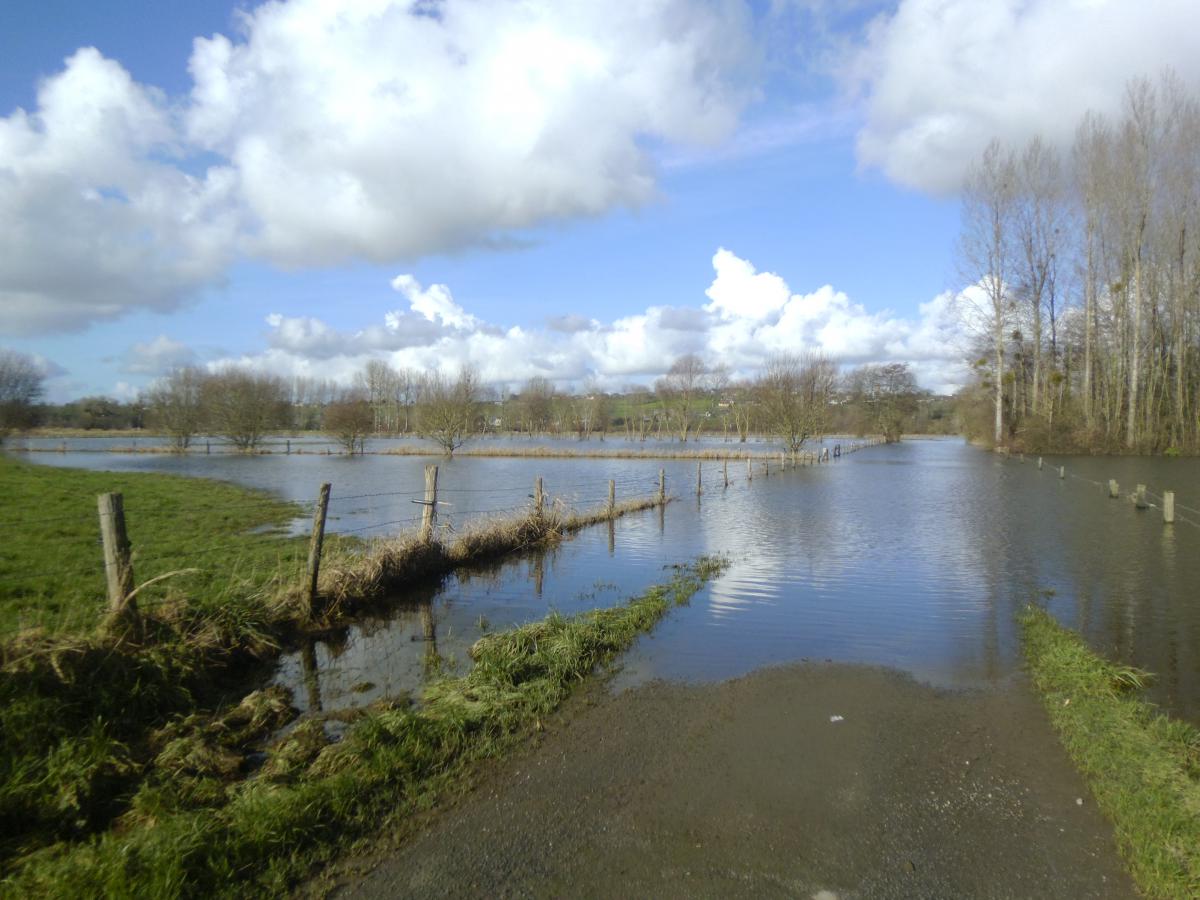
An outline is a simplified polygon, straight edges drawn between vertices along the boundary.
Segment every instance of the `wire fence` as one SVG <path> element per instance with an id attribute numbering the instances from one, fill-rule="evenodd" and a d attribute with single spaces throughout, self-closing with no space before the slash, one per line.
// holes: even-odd
<path id="1" fill-rule="evenodd" d="M 1200 530 L 1200 509 L 1181 503 L 1177 496 L 1172 491 L 1172 520 L 1163 524 L 1182 523 Z M 1071 471 L 1064 465 L 1050 466 L 1049 474 L 1065 481 L 1076 481 L 1109 491 L 1111 484 L 1087 477 Z M 1162 511 L 1167 504 L 1163 494 L 1156 493 L 1139 484 L 1141 497 L 1147 498 L 1146 507 Z M 1024 455 L 1015 458 L 1010 454 L 1005 454 L 1005 458 L 1020 463 L 1027 463 Z M 1124 495 L 1132 500 L 1137 500 L 1139 492 L 1135 490 Z M 1036 469 L 1041 472 L 1047 471 L 1043 461 L 1040 457 Z"/>
<path id="2" fill-rule="evenodd" d="M 221 579 L 233 581 L 241 568 L 251 572 L 242 581 L 303 576 L 316 501 L 296 502 L 267 497 L 229 502 L 152 502 L 135 494 L 123 508 L 132 550 L 128 561 L 141 583 L 171 575 L 153 591 L 136 594 L 139 608 L 161 604 L 185 589 L 221 593 Z M 90 496 L 77 513 L 0 518 L 0 637 L 35 626 L 54 631 L 100 615 L 106 582 L 101 523 Z M 324 532 L 334 539 L 374 541 L 419 533 L 424 515 L 425 489 L 405 489 L 329 494 Z M 442 484 L 438 486 L 434 519 L 440 535 L 453 535 L 500 518 L 515 517 L 532 510 L 535 486 L 532 478 L 528 484 Z M 635 466 L 610 476 L 593 472 L 545 484 L 545 502 L 567 513 L 605 508 L 612 492 L 615 502 L 658 495 L 661 467 L 638 459 Z M 703 492 L 750 483 L 769 466 L 772 473 L 798 465 L 798 461 L 755 458 L 748 473 L 744 460 L 671 460 L 671 494 L 685 497 L 698 489 L 691 474 L 698 471 Z M 846 444 L 846 453 L 870 444 Z M 811 455 L 804 463 L 817 463 Z"/>

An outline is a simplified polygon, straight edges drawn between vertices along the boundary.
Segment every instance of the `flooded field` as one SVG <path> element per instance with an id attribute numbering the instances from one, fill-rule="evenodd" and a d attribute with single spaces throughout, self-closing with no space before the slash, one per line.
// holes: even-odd
<path id="1" fill-rule="evenodd" d="M 358 624 L 333 641 L 317 642 L 283 659 L 276 679 L 294 688 L 298 705 L 328 709 L 357 705 L 418 687 L 430 667 L 465 668 L 469 645 L 488 629 L 617 602 L 661 579 L 664 567 L 710 552 L 729 555 L 731 568 L 626 655 L 617 688 L 653 679 L 717 680 L 772 664 L 805 659 L 883 664 L 939 685 L 973 685 L 1005 679 L 1020 663 L 1012 614 L 1036 597 L 1105 654 L 1159 673 L 1152 698 L 1194 721 L 1200 718 L 1200 463 L 1193 460 L 1047 457 L 1045 469 L 978 450 L 958 440 L 915 440 L 863 450 L 829 465 L 747 476 L 744 463 L 729 464 L 730 485 L 724 488 L 721 462 L 703 463 L 703 495 L 695 496 L 696 462 L 681 460 L 462 458 L 441 462 L 442 526 L 457 529 L 478 515 L 521 507 L 540 474 L 550 495 L 579 508 L 601 503 L 613 478 L 620 498 L 655 491 L 660 467 L 676 500 L 661 514 L 653 510 L 590 529 L 554 548 L 455 576 L 397 600 L 394 617 Z M 333 483 L 330 530 L 373 536 L 395 532 L 415 520 L 424 465 L 437 457 L 274 455 L 259 457 L 93 453 L 31 454 L 35 462 L 109 469 L 177 472 L 232 480 L 308 503 L 323 480 Z M 1180 520 L 1166 528 L 1157 509 L 1138 511 L 1127 501 L 1106 498 L 1109 478 L 1119 480 L 1123 493 L 1144 482 L 1153 494 L 1176 490 Z"/>

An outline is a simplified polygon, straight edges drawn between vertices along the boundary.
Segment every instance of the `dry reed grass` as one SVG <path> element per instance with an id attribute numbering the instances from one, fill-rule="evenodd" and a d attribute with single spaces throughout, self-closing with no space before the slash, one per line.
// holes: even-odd
<path id="1" fill-rule="evenodd" d="M 332 624 L 350 615 L 358 608 L 399 588 L 447 573 L 460 566 L 484 561 L 537 546 L 551 544 L 578 530 L 670 502 L 653 495 L 624 501 L 610 508 L 607 504 L 586 511 L 571 511 L 555 504 L 541 511 L 532 508 L 516 516 L 487 518 L 473 523 L 447 541 L 437 538 L 426 542 L 415 532 L 376 541 L 363 552 L 342 552 L 323 564 L 318 591 L 325 604 L 318 618 L 323 625 Z"/>

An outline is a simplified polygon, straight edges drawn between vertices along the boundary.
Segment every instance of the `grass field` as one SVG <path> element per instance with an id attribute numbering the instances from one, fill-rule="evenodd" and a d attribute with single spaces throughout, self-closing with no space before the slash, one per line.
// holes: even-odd
<path id="1" fill-rule="evenodd" d="M 23 629 L 38 628 L 61 634 L 83 634 L 95 626 L 104 612 L 105 586 L 96 497 L 103 492 L 123 493 L 136 583 L 182 568 L 197 568 L 199 573 L 172 578 L 153 586 L 137 599 L 142 606 L 182 597 L 204 608 L 263 590 L 270 581 L 290 575 L 300 576 L 307 539 L 282 537 L 279 530 L 304 510 L 300 507 L 242 487 L 214 481 L 148 473 L 124 474 L 38 466 L 0 455 L 0 489 L 7 502 L 0 519 L 3 548 L 0 552 L 0 640 Z"/>
<path id="2" fill-rule="evenodd" d="M 1044 610 L 1031 606 L 1021 617 L 1025 652 L 1034 684 L 1067 751 L 1086 778 L 1099 805 L 1113 823 L 1120 850 L 1141 892 L 1149 898 L 1200 897 L 1200 732 L 1190 724 L 1165 716 L 1135 694 L 1147 676 L 1137 670 L 1112 664 L 1093 653 L 1079 636 L 1063 628 Z"/>

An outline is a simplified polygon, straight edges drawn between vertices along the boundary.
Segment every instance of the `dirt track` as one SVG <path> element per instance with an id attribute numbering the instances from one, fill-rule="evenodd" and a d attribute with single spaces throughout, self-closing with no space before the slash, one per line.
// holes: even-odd
<path id="1" fill-rule="evenodd" d="M 763 671 L 736 681 L 708 686 L 653 685 L 611 697 L 600 688 L 574 700 L 537 745 L 496 767 L 481 787 L 454 808 L 430 819 L 427 828 L 396 852 L 341 868 L 339 897 L 354 898 L 406 896 L 905 897 L 1135 897 L 1117 857 L 1110 828 L 1066 758 L 1028 687 L 1020 682 L 986 692 L 942 692 L 882 669 L 834 665 L 802 665 Z"/>

